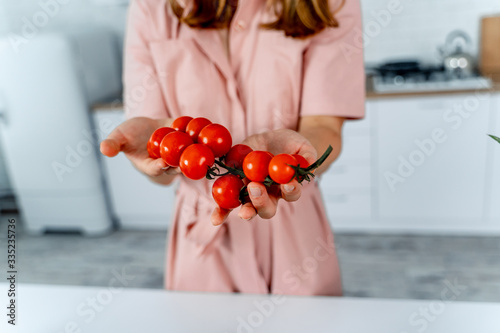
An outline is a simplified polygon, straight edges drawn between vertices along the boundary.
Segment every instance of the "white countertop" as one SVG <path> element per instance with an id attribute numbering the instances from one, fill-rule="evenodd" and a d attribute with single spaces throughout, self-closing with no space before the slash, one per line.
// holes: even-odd
<path id="1" fill-rule="evenodd" d="M 169 332 L 215 332 L 219 333 L 234 332 L 333 332 L 337 333 L 366 332 L 402 333 L 425 332 L 481 333 L 500 332 L 500 303 L 476 303 L 356 298 L 282 296 L 274 301 L 272 296 L 175 292 L 146 289 L 120 289 L 19 284 L 17 288 L 17 324 L 15 328 L 7 324 L 6 310 L 7 298 L 7 284 L 1 282 L 0 286 L 2 310 L 0 332 L 40 333 L 85 332 L 99 333 L 132 332 L 136 333 Z"/>

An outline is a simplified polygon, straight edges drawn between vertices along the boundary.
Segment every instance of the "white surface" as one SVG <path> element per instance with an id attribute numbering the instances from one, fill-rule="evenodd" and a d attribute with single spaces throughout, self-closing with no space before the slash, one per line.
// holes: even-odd
<path id="1" fill-rule="evenodd" d="M 11 47 L 8 38 L 0 40 L 0 89 L 5 100 L 4 116 L 0 123 L 4 152 L 6 156 L 7 168 L 28 231 L 38 232 L 44 229 L 75 229 L 94 234 L 107 231 L 111 226 L 111 220 L 107 210 L 101 175 L 97 157 L 96 143 L 92 137 L 89 116 L 90 104 L 102 98 L 108 98 L 120 91 L 120 76 L 116 67 L 112 36 L 105 31 L 89 29 L 85 32 L 76 32 L 56 34 L 41 34 L 25 45 L 21 52 L 17 52 Z"/>
<path id="2" fill-rule="evenodd" d="M 175 184 L 168 186 L 163 186 L 155 184 L 150 181 L 144 176 L 138 172 L 121 152 L 118 156 L 111 158 L 101 156 L 103 163 L 105 175 L 112 203 L 114 214 L 117 218 L 120 225 L 125 228 L 138 229 L 165 229 L 169 226 L 173 211 L 173 205 L 175 197 Z M 94 123 L 102 139 L 108 135 L 111 129 L 125 120 L 124 115 L 122 110 L 103 110 L 98 112 L 93 112 Z M 112 126 L 100 126 L 100 124 L 112 124 Z"/>
<path id="3" fill-rule="evenodd" d="M 484 333 L 498 333 L 500 329 L 500 303 L 475 303 L 351 298 L 282 296 L 273 298 L 268 296 L 225 294 L 212 294 L 169 292 L 162 290 L 91 288 L 35 285 L 18 285 L 19 297 L 17 301 L 18 325 L 14 328 L 7 324 L 4 315 L 0 324 L 2 332 L 36 333 L 89 332 L 94 333 L 107 332 L 215 332 L 220 333 L 231 332 L 316 332 L 352 333 L 357 332 L 378 332 L 411 333 L 415 332 L 440 333 L 446 332 L 461 333 L 479 332 Z M 2 283 L 0 288 L 4 305 L 7 285 Z M 95 311 L 91 306 L 92 298 L 96 304 Z M 427 319 L 420 311 L 427 311 Z M 64 329 L 73 326 L 71 330 Z"/>

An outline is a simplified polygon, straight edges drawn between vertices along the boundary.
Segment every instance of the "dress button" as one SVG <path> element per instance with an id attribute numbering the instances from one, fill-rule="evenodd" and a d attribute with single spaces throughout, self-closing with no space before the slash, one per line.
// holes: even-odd
<path id="1" fill-rule="evenodd" d="M 246 23 L 242 20 L 238 20 L 240 21 L 237 21 L 235 28 L 237 31 L 241 31 L 245 29 L 246 25 Z"/>

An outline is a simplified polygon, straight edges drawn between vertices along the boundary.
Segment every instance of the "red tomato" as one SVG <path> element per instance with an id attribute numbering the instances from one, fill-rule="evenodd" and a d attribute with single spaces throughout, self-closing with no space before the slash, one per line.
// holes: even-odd
<path id="1" fill-rule="evenodd" d="M 185 132 L 188 124 L 193 118 L 188 116 L 183 116 L 174 120 L 171 126 L 173 128 L 178 131 Z"/>
<path id="2" fill-rule="evenodd" d="M 185 149 L 180 158 L 180 168 L 183 174 L 187 177 L 194 180 L 202 179 L 206 174 L 208 170 L 214 163 L 215 158 L 213 153 L 211 149 L 207 146 L 203 144 L 192 144 Z"/>
<path id="3" fill-rule="evenodd" d="M 233 146 L 226 155 L 225 158 L 225 164 L 230 167 L 238 169 L 242 168 L 244 158 L 251 152 L 254 151 L 249 146 L 241 144 L 236 144 L 238 145 Z"/>
<path id="4" fill-rule="evenodd" d="M 243 181 L 237 176 L 230 174 L 219 177 L 214 183 L 212 189 L 212 195 L 217 204 L 222 208 L 227 209 L 233 209 L 241 205 L 239 198 L 239 194 L 241 189 L 244 185 Z"/>
<path id="5" fill-rule="evenodd" d="M 263 151 L 252 151 L 244 158 L 243 165 L 243 170 L 247 178 L 252 181 L 259 182 L 263 182 L 268 175 L 268 167 L 272 157 L 270 153 Z"/>
<path id="6" fill-rule="evenodd" d="M 151 158 L 155 158 L 153 157 L 154 155 L 154 151 L 153 146 L 152 146 L 150 141 L 148 141 L 147 145 L 147 149 L 148 153 Z"/>
<path id="7" fill-rule="evenodd" d="M 299 166 L 303 168 L 307 168 L 310 164 L 309 163 L 302 155 L 296 154 L 292 154 L 292 155 L 297 161 Z"/>
<path id="8" fill-rule="evenodd" d="M 160 150 L 160 144 L 163 138 L 169 133 L 175 131 L 173 128 L 167 127 L 161 127 L 154 131 L 149 140 L 147 145 L 147 149 L 150 157 L 156 159 L 161 157 Z"/>
<path id="9" fill-rule="evenodd" d="M 204 127 L 201 131 L 198 136 L 198 142 L 206 145 L 211 148 L 213 152 L 215 157 L 220 157 L 226 154 L 231 148 L 232 142 L 232 138 L 230 132 L 223 126 L 219 124 L 211 124 Z"/>
<path id="10" fill-rule="evenodd" d="M 197 142 L 198 136 L 202 129 L 206 126 L 211 124 L 211 121 L 206 118 L 200 117 L 199 118 L 195 118 L 190 121 L 187 125 L 186 128 L 186 132 L 191 138 L 194 142 Z"/>
<path id="11" fill-rule="evenodd" d="M 293 156 L 289 154 L 280 154 L 275 156 L 274 156 L 269 164 L 269 175 L 273 180 L 279 184 L 286 184 L 290 182 L 294 178 L 295 174 L 295 170 L 289 165 L 297 166 L 298 164 L 297 160 Z"/>
<path id="12" fill-rule="evenodd" d="M 183 132 L 175 131 L 166 135 L 161 142 L 160 149 L 161 157 L 166 164 L 173 167 L 178 167 L 181 154 L 187 147 L 193 144 L 193 142 L 189 135 Z"/>

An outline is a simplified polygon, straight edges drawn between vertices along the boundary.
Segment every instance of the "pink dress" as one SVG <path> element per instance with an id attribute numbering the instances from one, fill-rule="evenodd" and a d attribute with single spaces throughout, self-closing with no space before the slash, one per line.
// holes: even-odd
<path id="1" fill-rule="evenodd" d="M 228 33 L 230 60 L 218 31 L 192 29 L 179 23 L 166 0 L 132 0 L 129 11 L 124 60 L 125 109 L 127 117 L 144 116 L 155 118 L 176 117 L 185 115 L 206 117 L 227 127 L 232 132 L 234 145 L 248 136 L 263 131 L 284 128 L 296 129 L 300 118 L 304 116 L 324 115 L 358 118 L 364 116 L 364 77 L 362 51 L 360 44 L 361 18 L 358 0 L 348 0 L 337 16 L 341 27 L 325 30 L 311 38 L 295 39 L 284 36 L 283 32 L 259 28 L 259 24 L 270 19 L 263 0 L 241 0 Z M 255 218 L 249 222 L 241 220 L 234 211 L 226 223 L 219 227 L 211 226 L 210 215 L 215 205 L 211 195 L 211 183 L 207 181 L 194 181 L 181 177 L 169 239 L 166 272 L 166 288 L 176 290 L 314 295 L 342 295 L 340 274 L 331 231 L 316 181 L 304 186 L 301 198 L 295 203 L 280 202 L 276 216 L 270 220 Z M 338 3 L 331 2 L 332 8 L 338 8 Z"/>

